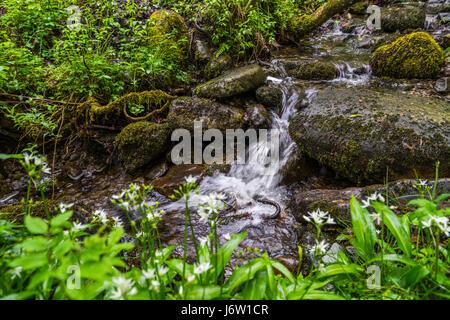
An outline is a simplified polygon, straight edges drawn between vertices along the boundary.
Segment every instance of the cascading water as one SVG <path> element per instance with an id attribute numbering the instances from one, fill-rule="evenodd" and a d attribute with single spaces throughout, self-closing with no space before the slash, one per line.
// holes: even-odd
<path id="1" fill-rule="evenodd" d="M 296 110 L 296 106 L 299 102 L 299 94 L 293 89 L 292 79 L 288 77 L 281 79 L 268 77 L 267 81 L 279 87 L 283 92 L 282 106 L 280 112 L 271 111 L 272 126 L 271 131 L 276 129 L 278 139 L 271 139 L 275 137 L 270 135 L 268 141 L 259 141 L 247 147 L 247 160 L 245 164 L 232 163 L 229 172 L 217 174 L 211 177 L 206 177 L 201 181 L 199 189 L 201 195 L 206 195 L 213 192 L 223 193 L 236 203 L 236 213 L 243 212 L 250 212 L 254 223 L 258 223 L 266 216 L 271 214 L 277 209 L 271 205 L 257 199 L 265 199 L 279 204 L 284 209 L 283 199 L 287 198 L 287 190 L 280 183 L 283 177 L 283 169 L 291 162 L 295 160 L 296 150 L 296 145 L 291 139 L 288 132 L 289 120 Z M 264 162 L 271 149 L 271 143 L 275 143 L 279 141 L 279 160 L 268 163 Z M 179 210 L 184 204 L 179 201 L 166 206 L 165 210 Z M 275 59 L 272 64 L 282 74 L 286 74 L 282 65 Z M 200 196 L 195 195 L 191 198 L 190 205 L 194 208 L 200 201 Z M 307 99 L 312 99 L 315 90 L 307 90 Z"/>

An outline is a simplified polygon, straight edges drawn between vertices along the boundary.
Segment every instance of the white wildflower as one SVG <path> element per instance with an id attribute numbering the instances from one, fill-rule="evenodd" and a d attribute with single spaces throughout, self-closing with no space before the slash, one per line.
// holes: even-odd
<path id="1" fill-rule="evenodd" d="M 231 240 L 231 237 L 229 233 L 227 233 L 223 235 L 223 238 L 228 241 Z"/>
<path id="2" fill-rule="evenodd" d="M 194 273 L 197 274 L 201 274 L 207 271 L 211 268 L 211 266 L 209 262 L 205 262 L 198 265 L 194 268 Z"/>
<path id="3" fill-rule="evenodd" d="M 16 277 L 19 278 L 21 277 L 22 268 L 23 267 L 19 266 L 11 270 L 10 271 L 11 275 L 11 279 L 15 279 Z"/>
<path id="4" fill-rule="evenodd" d="M 86 228 L 88 226 L 80 223 L 75 223 L 74 221 L 72 229 L 73 232 L 77 232 L 82 230 Z"/>
<path id="5" fill-rule="evenodd" d="M 310 251 L 312 253 L 326 253 L 327 249 L 329 246 L 329 244 L 324 240 L 323 240 L 319 242 L 317 240 L 316 245 L 313 246 Z"/>
<path id="6" fill-rule="evenodd" d="M 153 269 L 149 269 L 147 270 L 142 270 L 142 272 L 145 278 L 148 279 L 153 279 L 155 276 L 155 270 Z"/>
<path id="7" fill-rule="evenodd" d="M 65 213 L 66 212 L 72 208 L 73 204 L 68 204 L 60 203 L 59 205 L 59 209 L 61 213 Z"/>
<path id="8" fill-rule="evenodd" d="M 159 291 L 160 283 L 160 282 L 156 280 L 152 280 L 151 283 L 151 287 L 154 289 L 152 290 Z"/>
<path id="9" fill-rule="evenodd" d="M 191 176 L 193 175 L 189 175 L 189 176 L 185 178 L 187 184 L 190 184 L 188 185 L 196 183 L 197 179 L 197 178 Z"/>

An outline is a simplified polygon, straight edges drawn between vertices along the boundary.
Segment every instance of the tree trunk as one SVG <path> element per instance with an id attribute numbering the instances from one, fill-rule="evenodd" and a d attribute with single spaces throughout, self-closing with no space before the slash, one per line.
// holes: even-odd
<path id="1" fill-rule="evenodd" d="M 317 9 L 313 14 L 309 15 L 303 15 L 294 17 L 290 22 L 290 26 L 289 31 L 290 35 L 294 37 L 295 40 L 298 40 L 310 33 L 329 19 L 335 15 L 341 13 L 359 0 L 329 0 L 327 3 Z"/>

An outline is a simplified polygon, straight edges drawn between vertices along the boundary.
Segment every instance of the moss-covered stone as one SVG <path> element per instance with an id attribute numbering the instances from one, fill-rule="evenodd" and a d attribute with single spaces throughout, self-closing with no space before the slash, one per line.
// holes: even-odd
<path id="1" fill-rule="evenodd" d="M 299 40 L 308 34 L 315 26 L 315 22 L 311 15 L 309 15 L 305 14 L 305 15 L 296 16 L 290 20 L 289 27 L 289 33 L 293 36 L 295 40 Z"/>
<path id="2" fill-rule="evenodd" d="M 298 146 L 300 151 L 324 165 L 330 167 L 341 176 L 359 184 L 383 182 L 388 166 L 391 179 L 409 178 L 414 175 L 415 169 L 421 177 L 430 178 L 434 176 L 435 170 L 434 166 L 436 161 L 441 161 L 440 174 L 445 177 L 450 176 L 450 111 L 449 104 L 440 100 L 415 96 L 407 96 L 397 92 L 381 92 L 360 88 L 328 88 L 318 94 L 308 107 L 304 109 L 290 121 L 289 133 Z"/>
<path id="3" fill-rule="evenodd" d="M 188 30 L 187 26 L 182 17 L 177 12 L 166 10 L 157 10 L 149 17 L 149 44 L 158 46 L 162 45 L 166 45 L 173 55 L 174 51 L 181 62 L 187 59 L 187 50 L 189 41 Z"/>
<path id="4" fill-rule="evenodd" d="M 351 8 L 350 6 L 349 12 L 353 14 L 362 15 L 366 14 L 367 13 L 368 3 L 366 2 L 357 2 L 359 3 L 355 3 Z"/>
<path id="5" fill-rule="evenodd" d="M 223 72 L 231 67 L 232 64 L 232 60 L 230 56 L 226 54 L 223 54 L 218 57 L 213 57 L 207 64 L 204 69 L 204 75 L 206 79 L 211 79 L 217 77 Z"/>
<path id="6" fill-rule="evenodd" d="M 170 139 L 171 131 L 168 124 L 157 124 L 144 121 L 140 121 L 129 125 L 122 130 L 117 136 L 115 141 L 118 147 L 123 164 L 127 172 L 133 173 L 138 169 L 146 165 L 161 156 L 170 146 Z"/>
<path id="7" fill-rule="evenodd" d="M 444 62 L 444 57 L 443 50 L 429 34 L 424 32 L 416 32 L 402 37 L 398 39 L 391 44 L 379 47 L 373 54 L 370 60 L 370 64 L 375 75 L 380 76 L 386 76 L 394 78 L 417 78 L 421 79 L 428 78 L 434 78 L 440 73 Z"/>
<path id="8" fill-rule="evenodd" d="M 390 32 L 401 31 L 409 29 L 415 29 L 419 28 L 421 29 L 424 27 L 426 16 L 425 12 L 419 8 L 381 8 L 381 27 L 383 31 Z"/>
<path id="9" fill-rule="evenodd" d="M 217 129 L 224 131 L 227 129 L 235 129 L 244 128 L 247 124 L 246 114 L 242 109 L 225 105 L 211 100 L 194 97 L 181 97 L 173 101 L 170 112 L 168 116 L 168 121 L 172 130 L 180 128 L 186 129 L 193 132 L 194 126 L 194 121 L 202 121 L 204 130 L 211 129 Z"/>
<path id="10" fill-rule="evenodd" d="M 196 95 L 205 98 L 224 98 L 233 96 L 253 90 L 262 85 L 265 81 L 266 77 L 262 68 L 257 65 L 248 65 L 243 67 L 231 70 L 223 75 L 198 86 L 195 90 Z"/>
<path id="11" fill-rule="evenodd" d="M 331 80 L 335 78 L 338 74 L 338 70 L 332 63 L 323 61 L 309 60 L 300 61 L 298 68 L 294 73 L 299 79 L 308 80 Z"/>
<path id="12" fill-rule="evenodd" d="M 283 93 L 281 89 L 275 86 L 267 85 L 269 86 L 263 86 L 257 89 L 256 92 L 256 98 L 258 102 L 269 108 L 274 108 L 274 109 L 278 108 L 282 105 Z"/>

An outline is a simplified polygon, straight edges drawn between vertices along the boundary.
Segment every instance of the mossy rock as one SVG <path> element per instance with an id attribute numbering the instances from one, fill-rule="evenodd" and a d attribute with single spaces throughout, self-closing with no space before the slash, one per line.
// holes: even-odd
<path id="1" fill-rule="evenodd" d="M 261 67 L 255 64 L 253 65 L 249 65 L 231 70 L 220 76 L 198 86 L 195 90 L 195 94 L 203 98 L 225 98 L 237 95 L 253 90 L 264 84 L 266 77 Z"/>
<path id="2" fill-rule="evenodd" d="M 443 50 L 429 34 L 424 32 L 418 32 L 409 34 L 398 39 L 391 44 L 379 47 L 372 55 L 370 61 L 370 65 L 375 75 L 380 76 L 386 76 L 394 78 L 417 78 L 419 79 L 434 78 L 440 73 L 444 62 L 444 57 Z"/>
<path id="3" fill-rule="evenodd" d="M 307 80 L 332 80 L 337 76 L 339 72 L 337 68 L 333 64 L 329 62 L 313 60 L 301 60 L 297 69 L 298 70 L 294 70 L 294 76 L 300 79 Z"/>
<path id="4" fill-rule="evenodd" d="M 368 3 L 366 2 L 357 2 L 359 3 L 355 3 L 351 8 L 350 6 L 349 12 L 353 14 L 360 15 L 364 15 L 367 13 Z"/>
<path id="5" fill-rule="evenodd" d="M 410 29 L 424 28 L 426 16 L 425 11 L 419 8 L 392 8 L 381 8 L 381 27 L 383 31 L 390 32 L 401 31 L 405 30 Z"/>
<path id="6" fill-rule="evenodd" d="M 125 168 L 128 173 L 133 173 L 138 169 L 148 164 L 162 155 L 167 151 L 170 145 L 170 139 L 171 131 L 168 124 L 157 124 L 144 121 L 140 121 L 127 126 L 117 135 L 115 142 L 119 150 L 121 159 Z"/>
<path id="7" fill-rule="evenodd" d="M 293 36 L 296 41 L 300 40 L 300 39 L 309 34 L 309 32 L 313 29 L 315 25 L 315 21 L 313 19 L 311 15 L 304 14 L 306 15 L 301 15 L 295 16 L 291 19 L 288 25 L 288 31 L 291 36 Z"/>
<path id="8" fill-rule="evenodd" d="M 194 125 L 194 121 L 201 121 L 204 130 L 211 129 L 218 129 L 224 132 L 227 129 L 235 129 L 244 128 L 248 123 L 245 112 L 240 108 L 233 107 L 206 99 L 202 99 L 197 97 L 181 97 L 173 101 L 170 112 L 168 116 L 168 121 L 172 130 L 181 129 L 186 129 L 193 133 Z"/>
<path id="9" fill-rule="evenodd" d="M 207 64 L 204 69 L 204 75 L 206 79 L 212 79 L 219 76 L 219 75 L 232 66 L 232 60 L 230 56 L 226 54 L 223 54 L 218 57 L 213 57 Z"/>
<path id="10" fill-rule="evenodd" d="M 160 90 L 151 90 L 153 91 L 134 92 L 123 96 L 113 101 L 105 106 L 100 105 L 98 101 L 95 98 L 91 97 L 77 108 L 77 117 L 81 117 L 88 123 L 107 125 L 111 126 L 118 125 L 125 125 L 128 123 L 138 120 L 143 120 L 142 117 L 133 118 L 128 109 L 128 107 L 132 104 L 142 105 L 145 110 L 145 120 L 154 121 L 166 118 L 169 110 L 169 104 L 175 98 Z"/>
<path id="11" fill-rule="evenodd" d="M 262 86 L 256 90 L 256 98 L 258 102 L 262 104 L 266 107 L 276 109 L 280 107 L 281 107 L 283 98 L 283 93 L 281 89 L 275 86 L 269 85 L 265 86 Z"/>
<path id="12" fill-rule="evenodd" d="M 434 178 L 436 161 L 441 161 L 440 176 L 450 177 L 450 104 L 438 99 L 408 96 L 396 91 L 389 92 L 377 91 L 361 88 L 328 88 L 319 92 L 310 105 L 292 118 L 289 128 L 289 133 L 301 152 L 316 160 L 321 164 L 331 168 L 338 174 L 359 185 L 370 183 L 382 183 L 388 166 L 390 179 L 409 178 L 415 176 L 414 169 L 421 177 Z"/>
<path id="13" fill-rule="evenodd" d="M 188 57 L 189 39 L 188 28 L 182 17 L 177 12 L 166 10 L 156 10 L 150 17 L 148 21 L 149 26 L 148 37 L 148 45 L 159 47 L 164 53 L 166 60 L 178 64 L 181 69 L 186 69 Z M 167 72 L 165 79 L 157 79 L 158 88 L 168 88 L 178 84 L 181 81 L 175 77 L 175 72 Z"/>

